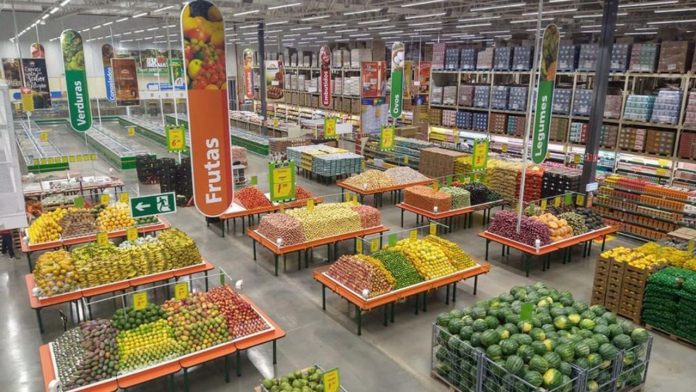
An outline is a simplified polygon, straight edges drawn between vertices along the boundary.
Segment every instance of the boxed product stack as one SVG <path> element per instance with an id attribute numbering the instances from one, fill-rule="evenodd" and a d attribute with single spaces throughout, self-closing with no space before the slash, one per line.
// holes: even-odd
<path id="1" fill-rule="evenodd" d="M 448 47 L 445 51 L 445 63 L 444 68 L 447 70 L 459 70 L 459 65 L 460 49 L 456 47 Z"/>
<path id="2" fill-rule="evenodd" d="M 492 69 L 493 65 L 494 55 L 494 48 L 493 47 L 480 50 L 477 54 L 476 70 L 488 70 Z"/>
<path id="3" fill-rule="evenodd" d="M 688 69 L 691 61 L 692 49 L 693 49 L 689 41 L 663 41 L 661 47 L 658 68 L 658 72 L 675 73 L 685 73 Z"/>
<path id="4" fill-rule="evenodd" d="M 354 174 L 360 172 L 363 159 L 363 156 L 348 152 L 343 153 L 339 153 L 323 155 L 315 155 L 312 164 L 312 172 L 321 176 L 327 177 L 331 177 Z"/>
<path id="5" fill-rule="evenodd" d="M 454 127 L 456 124 L 456 110 L 443 110 L 442 113 L 442 125 L 448 127 Z"/>
<path id="6" fill-rule="evenodd" d="M 538 200 L 542 197 L 542 187 L 544 172 L 543 167 L 534 165 L 527 168 L 525 178 L 524 198 L 522 199 L 526 202 L 530 202 Z M 522 175 L 522 171 L 518 171 L 516 179 L 516 196 L 519 200 L 519 192 Z"/>
<path id="7" fill-rule="evenodd" d="M 654 72 L 657 61 L 658 49 L 658 45 L 654 43 L 642 43 L 640 44 L 633 44 L 631 52 L 630 63 L 629 70 L 635 72 Z"/>
<path id="8" fill-rule="evenodd" d="M 646 130 L 637 128 L 625 127 L 620 130 L 618 145 L 620 149 L 629 151 L 640 152 L 644 152 L 646 134 Z"/>
<path id="9" fill-rule="evenodd" d="M 533 48 L 531 47 L 515 47 L 513 51 L 513 60 L 512 69 L 518 71 L 523 71 L 530 70 L 532 66 L 533 62 L 533 56 L 532 58 Z"/>
<path id="10" fill-rule="evenodd" d="M 341 68 L 342 64 L 342 54 L 341 50 L 334 50 L 332 53 L 332 68 Z"/>
<path id="11" fill-rule="evenodd" d="M 338 95 L 342 95 L 343 93 L 343 78 L 339 76 L 334 76 L 332 82 L 332 86 L 333 94 Z"/>
<path id="12" fill-rule="evenodd" d="M 620 117 L 621 113 L 621 108 L 623 99 L 621 95 L 607 95 L 605 99 L 604 118 L 611 118 L 616 119 Z"/>
<path id="13" fill-rule="evenodd" d="M 625 72 L 629 65 L 630 44 L 616 43 L 612 45 L 612 50 L 610 62 L 610 71 L 619 72 Z"/>
<path id="14" fill-rule="evenodd" d="M 566 142 L 566 136 L 568 128 L 568 119 L 564 118 L 552 117 L 551 121 L 550 130 L 550 140 L 560 142 Z"/>
<path id="15" fill-rule="evenodd" d="M 645 153 L 665 156 L 671 156 L 673 152 L 675 137 L 675 133 L 672 131 L 663 131 L 651 129 L 647 131 L 647 136 L 645 146 Z"/>
<path id="16" fill-rule="evenodd" d="M 473 121 L 473 113 L 471 112 L 462 111 L 458 111 L 456 115 L 456 127 L 462 129 L 472 129 Z"/>
<path id="17" fill-rule="evenodd" d="M 598 45 L 594 44 L 582 44 L 580 48 L 579 60 L 577 70 L 580 71 L 584 71 L 588 72 L 595 71 L 596 67 L 597 59 L 599 53 L 599 49 Z"/>
<path id="18" fill-rule="evenodd" d="M 433 85 L 431 88 L 431 93 L 430 102 L 433 104 L 442 104 L 444 89 L 443 91 L 443 87 Z"/>
<path id="19" fill-rule="evenodd" d="M 474 89 L 475 89 L 473 85 L 461 85 L 459 88 L 459 106 L 469 107 L 473 106 L 474 93 Z"/>
<path id="20" fill-rule="evenodd" d="M 445 105 L 451 105 L 453 106 L 457 104 L 457 87 L 456 85 L 454 86 L 444 86 L 443 91 L 443 102 L 441 102 Z"/>
<path id="21" fill-rule="evenodd" d="M 269 150 L 272 155 L 285 155 L 287 152 L 287 148 L 290 147 L 302 146 L 312 144 L 309 140 L 303 137 L 297 138 L 281 137 L 283 138 L 269 138 Z M 237 159 L 235 156 L 235 160 Z"/>
<path id="22" fill-rule="evenodd" d="M 617 125 L 613 125 L 603 124 L 600 135 L 600 146 L 607 148 L 612 149 L 616 147 L 617 140 L 619 131 Z"/>
<path id="23" fill-rule="evenodd" d="M 511 115 L 508 116 L 507 129 L 507 134 L 511 136 L 522 137 L 524 136 L 526 124 L 526 116 L 519 116 Z"/>
<path id="24" fill-rule="evenodd" d="M 517 175 L 521 168 L 521 164 L 518 162 L 512 162 L 507 160 L 493 159 L 489 159 L 484 178 L 485 184 L 489 189 L 498 193 L 507 201 L 512 201 L 515 199 L 516 191 L 514 184 L 516 183 Z"/>
<path id="25" fill-rule="evenodd" d="M 510 110 L 521 111 L 525 111 L 527 106 L 527 95 L 528 87 L 516 86 L 510 86 L 509 89 L 509 96 L 507 109 Z"/>
<path id="26" fill-rule="evenodd" d="M 511 69 L 512 61 L 512 52 L 513 52 L 511 47 L 496 47 L 494 53 L 494 65 L 493 70 L 506 71 Z"/>
<path id="27" fill-rule="evenodd" d="M 491 103 L 491 108 L 496 109 L 505 110 L 507 107 L 509 91 L 509 86 L 493 86 L 493 89 Z"/>
<path id="28" fill-rule="evenodd" d="M 579 192 L 581 176 L 582 174 L 580 170 L 572 168 L 556 166 L 557 167 L 548 167 L 544 172 L 542 183 L 541 196 L 543 198 L 551 197 L 564 194 L 567 192 Z"/>
<path id="29" fill-rule="evenodd" d="M 696 90 L 689 92 L 687 108 L 685 110 L 685 115 L 684 124 L 691 127 L 696 127 Z"/>
<path id="30" fill-rule="evenodd" d="M 477 54 L 475 48 L 462 48 L 460 52 L 460 58 L 459 65 L 461 70 L 476 70 L 476 62 Z"/>
<path id="31" fill-rule="evenodd" d="M 475 112 L 473 115 L 473 120 L 472 129 L 478 131 L 486 132 L 488 128 L 488 115 L 487 113 Z"/>
<path id="32" fill-rule="evenodd" d="M 454 167 L 456 159 L 460 157 L 466 156 L 466 154 L 437 147 L 436 147 L 422 149 L 421 152 L 419 170 L 424 175 L 434 178 L 444 177 L 454 174 Z"/>
<path id="33" fill-rule="evenodd" d="M 563 88 L 558 88 L 554 90 L 553 105 L 553 113 L 566 115 L 570 114 L 571 102 L 572 93 L 571 89 Z"/>
<path id="34" fill-rule="evenodd" d="M 664 89 L 659 91 L 653 107 L 651 118 L 651 122 L 673 124 L 677 124 L 679 120 L 680 110 L 682 98 L 682 93 L 678 90 L 668 90 Z"/>
<path id="35" fill-rule="evenodd" d="M 557 69 L 559 71 L 575 71 L 577 64 L 577 58 L 578 48 L 573 45 L 561 45 L 559 48 L 558 64 Z"/>
<path id="36" fill-rule="evenodd" d="M 372 61 L 372 49 L 361 48 L 363 49 L 351 49 L 350 54 L 350 64 L 351 68 L 356 69 L 360 68 L 362 62 Z"/>
<path id="37" fill-rule="evenodd" d="M 360 96 L 360 76 L 353 76 L 352 77 L 348 77 L 344 79 L 343 88 L 343 94 L 350 96 Z"/>
<path id="38" fill-rule="evenodd" d="M 648 122 L 651 117 L 656 97 L 647 95 L 630 95 L 627 99 L 624 111 L 624 118 L 628 120 Z"/>
<path id="39" fill-rule="evenodd" d="M 486 85 L 475 85 L 474 90 L 473 107 L 485 108 L 489 108 L 490 90 L 490 86 Z"/>
<path id="40" fill-rule="evenodd" d="M 350 52 L 348 49 L 341 49 L 341 56 L 342 62 L 340 63 L 340 67 L 345 68 L 350 68 L 351 61 Z"/>
<path id="41" fill-rule="evenodd" d="M 591 108 L 592 94 L 592 89 L 576 89 L 576 90 L 573 102 L 573 115 L 582 116 L 589 116 Z"/>
<path id="42" fill-rule="evenodd" d="M 587 138 L 588 124 L 583 122 L 572 122 L 571 124 L 569 136 L 569 142 L 577 144 L 582 144 L 586 143 Z"/>
<path id="43" fill-rule="evenodd" d="M 442 43 L 433 44 L 432 62 L 431 66 L 433 70 L 440 70 L 444 69 L 445 63 L 446 44 Z"/>
<path id="44" fill-rule="evenodd" d="M 441 109 L 434 108 L 430 108 L 428 111 L 428 123 L 431 125 L 440 125 L 441 123 L 442 111 Z"/>
<path id="45" fill-rule="evenodd" d="M 506 133 L 507 125 L 507 115 L 500 113 L 491 113 L 490 117 L 490 121 L 489 132 L 495 134 L 501 134 L 501 135 Z"/>
<path id="46" fill-rule="evenodd" d="M 680 141 L 678 154 L 680 158 L 689 159 L 696 159 L 696 133 L 690 132 L 683 132 L 680 137 Z"/>

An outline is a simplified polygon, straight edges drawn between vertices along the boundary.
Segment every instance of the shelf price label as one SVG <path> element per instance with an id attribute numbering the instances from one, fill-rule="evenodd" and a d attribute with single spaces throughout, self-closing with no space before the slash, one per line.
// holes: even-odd
<path id="1" fill-rule="evenodd" d="M 585 202 L 585 196 L 582 194 L 578 194 L 576 197 L 576 205 L 582 207 L 584 206 Z"/>
<path id="2" fill-rule="evenodd" d="M 546 209 L 548 204 L 548 200 L 546 199 L 542 199 L 540 203 L 540 208 L 543 213 Z"/>
<path id="3" fill-rule="evenodd" d="M 315 206 L 314 200 L 310 198 L 311 199 L 308 199 L 306 204 L 307 210 L 311 212 L 312 211 L 314 210 L 314 204 Z"/>
<path id="4" fill-rule="evenodd" d="M 501 151 L 504 153 L 507 153 L 508 151 L 508 145 L 505 143 L 503 143 L 501 147 Z"/>
<path id="5" fill-rule="evenodd" d="M 144 291 L 142 292 L 138 292 L 133 294 L 132 299 L 133 297 L 133 306 L 134 310 L 142 310 L 146 308 L 148 303 L 147 293 L 148 292 Z"/>
<path id="6" fill-rule="evenodd" d="M 101 231 L 96 234 L 96 241 L 99 246 L 104 246 L 108 245 L 109 241 L 107 233 L 103 231 Z"/>
<path id="7" fill-rule="evenodd" d="M 295 175 L 295 165 L 293 161 L 288 162 L 278 163 L 269 162 L 269 180 L 270 198 L 272 202 L 290 200 L 294 200 L 296 196 Z"/>
<path id="8" fill-rule="evenodd" d="M 273 126 L 274 128 L 278 128 L 279 124 L 279 121 L 277 117 L 274 117 L 273 120 Z"/>
<path id="9" fill-rule="evenodd" d="M 370 243 L 370 249 L 371 253 L 377 252 L 379 250 L 380 246 L 380 242 L 378 238 L 373 238 Z"/>
<path id="10" fill-rule="evenodd" d="M 130 126 L 127 128 L 128 136 L 131 137 L 135 136 L 136 130 L 137 129 L 133 126 Z"/>
<path id="11" fill-rule="evenodd" d="M 436 223 L 430 223 L 429 226 L 429 234 L 432 235 L 436 236 L 437 234 L 437 227 Z"/>
<path id="12" fill-rule="evenodd" d="M 100 195 L 100 203 L 103 204 L 109 204 L 110 200 L 110 198 L 109 194 L 104 193 Z"/>
<path id="13" fill-rule="evenodd" d="M 458 145 L 460 142 L 460 136 L 459 132 L 457 128 L 454 128 L 452 132 L 453 132 L 453 136 L 455 145 Z"/>
<path id="14" fill-rule="evenodd" d="M 434 191 L 438 191 L 439 189 L 439 180 L 435 180 L 432 185 Z"/>
<path id="15" fill-rule="evenodd" d="M 189 297 L 189 286 L 188 282 L 180 282 L 175 284 L 175 299 L 181 300 L 185 299 Z"/>
<path id="16" fill-rule="evenodd" d="M 129 193 L 127 192 L 123 192 L 119 194 L 119 201 L 122 203 L 128 203 L 129 201 Z"/>
<path id="17" fill-rule="evenodd" d="M 380 151 L 390 151 L 394 149 L 394 140 L 395 130 L 394 126 L 382 126 L 380 134 Z"/>
<path id="18" fill-rule="evenodd" d="M 335 117 L 326 117 L 324 120 L 324 135 L 325 139 L 336 139 L 337 137 L 336 129 L 337 125 L 337 118 Z"/>
<path id="19" fill-rule="evenodd" d="M 356 253 L 358 254 L 362 254 L 363 252 L 363 243 L 362 239 L 358 238 L 357 240 L 356 238 L 355 249 Z"/>
<path id="20" fill-rule="evenodd" d="M 258 182 L 258 180 L 257 176 L 251 176 L 250 179 L 250 186 L 256 186 Z"/>
<path id="21" fill-rule="evenodd" d="M 92 161 L 96 161 L 97 159 L 97 155 L 95 153 L 91 153 L 93 154 L 90 154 L 90 160 Z"/>
<path id="22" fill-rule="evenodd" d="M 279 206 L 279 211 L 281 214 L 285 213 L 285 204 L 283 203 L 282 202 Z"/>
<path id="23" fill-rule="evenodd" d="M 657 168 L 655 169 L 656 175 L 661 176 L 668 176 L 669 174 L 669 173 L 668 169 L 662 168 Z"/>
<path id="24" fill-rule="evenodd" d="M 131 227 L 127 229 L 127 240 L 130 241 L 134 241 L 138 239 L 138 229 L 135 227 Z"/>
<path id="25" fill-rule="evenodd" d="M 554 207 L 558 208 L 559 207 L 561 206 L 561 198 L 560 196 L 556 196 L 554 199 Z"/>
<path id="26" fill-rule="evenodd" d="M 581 155 L 579 154 L 574 154 L 574 163 L 576 164 L 580 164 L 581 162 Z"/>
<path id="27" fill-rule="evenodd" d="M 404 155 L 403 159 L 403 163 L 407 165 L 409 164 L 409 157 L 408 155 Z"/>
<path id="28" fill-rule="evenodd" d="M 481 171 L 485 169 L 487 165 L 488 156 L 489 150 L 489 141 L 486 139 L 475 139 L 474 142 L 472 164 L 472 171 Z"/>
<path id="29" fill-rule="evenodd" d="M 322 379 L 325 392 L 338 392 L 340 389 L 340 377 L 338 368 L 334 368 L 323 373 Z"/>
<path id="30" fill-rule="evenodd" d="M 413 240 L 417 240 L 418 236 L 417 230 L 411 230 L 409 233 L 409 239 Z"/>

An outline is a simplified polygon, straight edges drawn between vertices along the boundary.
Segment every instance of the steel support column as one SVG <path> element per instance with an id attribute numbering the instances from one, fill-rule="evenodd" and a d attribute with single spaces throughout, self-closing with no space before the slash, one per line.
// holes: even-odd
<path id="1" fill-rule="evenodd" d="M 264 23 L 262 22 L 258 24 L 258 57 L 260 81 L 259 84 L 259 93 L 261 104 L 261 116 L 265 121 L 267 114 L 266 87 L 265 82 L 265 62 Z M 265 135 L 267 132 L 265 126 L 262 126 L 262 131 Z"/>

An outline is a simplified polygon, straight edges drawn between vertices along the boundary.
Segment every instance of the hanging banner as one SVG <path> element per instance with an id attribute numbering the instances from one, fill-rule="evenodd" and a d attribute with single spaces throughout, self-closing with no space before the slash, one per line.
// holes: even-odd
<path id="1" fill-rule="evenodd" d="M 104 74 L 106 97 L 111 102 L 115 101 L 115 90 L 114 75 L 112 66 L 111 61 L 114 57 L 114 53 L 112 45 L 108 44 L 104 44 L 101 49 L 102 55 L 102 62 Z"/>
<path id="2" fill-rule="evenodd" d="M 471 166 L 472 171 L 482 171 L 486 169 L 487 165 L 488 156 L 489 150 L 489 139 L 475 139 L 473 149 L 472 168 Z"/>
<path id="3" fill-rule="evenodd" d="M 227 80 L 225 58 L 224 23 L 220 10 L 210 2 L 203 0 L 196 0 L 184 5 L 181 15 L 182 42 L 183 52 L 187 54 L 184 64 L 185 72 L 190 79 L 187 88 L 188 129 L 195 205 L 199 212 L 206 216 L 213 217 L 221 215 L 231 204 L 233 199 L 232 165 L 227 96 Z"/>
<path id="4" fill-rule="evenodd" d="M 4 78 L 10 89 L 18 89 L 22 87 L 21 70 L 21 60 L 17 58 L 3 58 L 2 63 Z"/>
<path id="5" fill-rule="evenodd" d="M 295 175 L 296 171 L 294 161 L 285 161 L 281 162 L 269 162 L 268 167 L 269 179 L 270 199 L 272 202 L 289 201 L 296 199 Z"/>
<path id="6" fill-rule="evenodd" d="M 386 85 L 385 81 L 386 75 L 386 62 L 382 61 L 369 61 L 361 63 L 361 97 L 366 98 L 375 98 L 384 97 L 386 94 Z"/>
<path id="7" fill-rule="evenodd" d="M 83 44 L 80 34 L 74 30 L 67 29 L 62 32 L 61 37 L 61 45 L 65 74 L 69 113 L 71 126 L 75 131 L 84 132 L 91 128 L 92 124 L 92 118 L 85 66 Z"/>
<path id="8" fill-rule="evenodd" d="M 39 109 L 47 109 L 51 107 L 51 101 L 46 64 L 46 60 L 42 58 L 33 58 L 31 59 L 22 59 L 22 64 L 24 80 L 24 87 L 30 90 L 28 94 L 33 102 L 33 106 L 34 110 Z"/>
<path id="9" fill-rule="evenodd" d="M 422 95 L 429 96 L 429 90 L 432 62 L 420 62 L 417 66 L 417 75 L 416 80 L 414 84 L 416 88 L 417 95 Z"/>
<path id="10" fill-rule="evenodd" d="M 244 98 L 250 100 L 254 100 L 254 88 L 253 65 L 253 51 L 248 48 L 243 51 L 243 69 L 245 85 L 245 94 Z"/>
<path id="11" fill-rule="evenodd" d="M 284 101 L 284 93 L 283 84 L 284 76 L 277 60 L 266 60 L 265 65 L 265 72 L 266 94 L 267 101 L 273 102 Z"/>
<path id="12" fill-rule="evenodd" d="M 394 126 L 382 126 L 380 133 L 380 151 L 390 151 L 394 149 L 394 142 L 395 130 Z"/>
<path id="13" fill-rule="evenodd" d="M 139 105 L 139 93 L 136 61 L 132 58 L 111 58 L 111 64 L 114 76 L 115 96 L 117 105 L 122 106 L 135 106 Z"/>
<path id="14" fill-rule="evenodd" d="M 327 108 L 331 107 L 332 97 L 331 72 L 331 62 L 332 56 L 330 48 L 327 46 L 322 46 L 320 49 L 319 61 L 320 59 L 320 81 L 319 79 L 320 87 L 320 106 Z"/>
<path id="15" fill-rule="evenodd" d="M 407 101 L 411 100 L 413 92 L 413 61 L 406 61 L 404 64 L 404 69 L 403 74 L 404 72 L 403 85 L 403 98 Z"/>
<path id="16" fill-rule="evenodd" d="M 546 158 L 550 132 L 549 132 L 556 72 L 556 68 L 559 51 L 559 44 L 560 36 L 556 25 L 552 24 L 545 29 L 543 37 L 540 64 L 540 74 L 536 104 L 535 121 L 533 130 L 531 158 L 534 163 L 539 164 L 543 162 Z"/>
<path id="17" fill-rule="evenodd" d="M 391 75 L 390 98 L 390 117 L 396 119 L 401 116 L 403 105 L 403 78 L 405 55 L 405 50 L 403 42 L 394 42 L 392 46 L 391 61 Z"/>
<path id="18" fill-rule="evenodd" d="M 41 59 L 45 58 L 45 50 L 42 44 L 38 43 L 32 43 L 30 49 L 30 53 L 32 58 L 37 59 Z"/>

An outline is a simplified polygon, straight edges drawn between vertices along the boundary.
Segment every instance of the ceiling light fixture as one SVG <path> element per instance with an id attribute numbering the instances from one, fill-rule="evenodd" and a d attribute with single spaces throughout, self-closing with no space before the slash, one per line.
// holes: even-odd
<path id="1" fill-rule="evenodd" d="M 629 32 L 623 34 L 625 35 L 648 35 L 657 34 L 657 31 L 641 31 L 639 32 Z"/>
<path id="2" fill-rule="evenodd" d="M 162 12 L 169 9 L 174 8 L 174 5 L 170 5 L 156 10 L 152 12 L 153 14 L 156 13 Z"/>
<path id="3" fill-rule="evenodd" d="M 382 26 L 378 26 L 368 27 L 368 30 L 379 30 L 392 28 L 397 27 L 394 25 L 386 25 Z"/>
<path id="4" fill-rule="evenodd" d="M 258 25 L 246 25 L 244 26 L 239 26 L 239 29 L 243 29 L 254 28 L 258 27 Z"/>
<path id="5" fill-rule="evenodd" d="M 620 4 L 618 7 L 621 8 L 628 8 L 649 7 L 663 5 L 675 4 L 678 3 L 678 0 L 667 0 L 663 1 L 651 1 L 639 3 Z"/>
<path id="6" fill-rule="evenodd" d="M 326 29 L 330 28 L 343 27 L 347 25 L 344 23 L 341 24 L 326 25 L 320 27 Z"/>
<path id="7" fill-rule="evenodd" d="M 55 7 L 48 12 L 51 14 L 53 14 L 59 11 L 60 7 Z"/>
<path id="8" fill-rule="evenodd" d="M 370 36 L 370 34 L 368 33 L 362 33 L 358 34 L 352 34 L 348 36 L 350 37 L 359 37 Z"/>
<path id="9" fill-rule="evenodd" d="M 373 12 L 377 12 L 381 10 L 381 8 L 375 8 L 373 9 L 347 12 L 346 12 L 342 14 L 346 16 L 351 15 L 355 15 L 369 13 Z"/>
<path id="10" fill-rule="evenodd" d="M 402 30 L 398 30 L 396 31 L 388 31 L 378 32 L 379 35 L 399 34 L 403 33 L 403 31 Z"/>
<path id="11" fill-rule="evenodd" d="M 696 11 L 696 7 L 691 7 L 689 8 L 682 8 L 664 9 L 660 9 L 654 10 L 654 13 L 666 13 L 685 12 L 691 12 Z"/>
<path id="12" fill-rule="evenodd" d="M 256 32 L 244 32 L 246 33 L 242 33 L 242 35 L 255 35 L 258 33 Z"/>
<path id="13" fill-rule="evenodd" d="M 445 0 L 425 0 L 427 1 L 422 1 L 414 3 L 405 4 L 401 5 L 401 8 L 413 7 L 430 4 L 443 2 Z"/>
<path id="14" fill-rule="evenodd" d="M 442 21 L 432 21 L 428 22 L 413 23 L 407 24 L 410 26 L 420 26 L 438 24 L 442 24 Z"/>
<path id="15" fill-rule="evenodd" d="M 635 27 L 635 30 L 641 31 L 648 30 L 656 30 L 659 28 L 655 27 Z"/>
<path id="16" fill-rule="evenodd" d="M 341 35 L 336 35 L 334 36 L 325 36 L 324 38 L 328 39 L 332 39 L 341 38 Z"/>
<path id="17" fill-rule="evenodd" d="M 254 14 L 260 12 L 260 10 L 256 9 L 258 10 L 252 10 L 236 13 L 233 14 L 234 17 L 239 16 L 247 15 L 252 14 Z"/>
<path id="18" fill-rule="evenodd" d="M 597 13 L 595 14 L 575 15 L 573 15 L 574 20 L 575 19 L 592 18 L 598 18 L 602 17 L 602 14 Z M 618 13 L 617 12 L 617 16 L 625 16 L 629 14 L 626 12 L 620 13 L 622 12 Z"/>
<path id="19" fill-rule="evenodd" d="M 289 30 L 294 31 L 299 31 L 310 30 L 313 28 L 310 26 L 306 27 L 302 27 L 292 28 Z"/>
<path id="20" fill-rule="evenodd" d="M 302 4 L 301 2 L 297 2 L 295 3 L 287 4 L 269 7 L 268 6 L 268 10 L 273 10 L 291 7 L 298 6 Z"/>
<path id="21" fill-rule="evenodd" d="M 61 2 L 60 5 L 62 7 L 63 7 L 68 4 L 71 0 L 65 0 Z"/>
<path id="22" fill-rule="evenodd" d="M 129 19 L 129 17 L 126 17 L 118 19 L 114 22 L 116 23 L 119 23 L 125 21 Z"/>
<path id="23" fill-rule="evenodd" d="M 696 22 L 696 19 L 686 19 L 682 20 L 673 20 L 663 21 L 647 22 L 648 25 L 658 25 L 676 23 L 692 23 Z"/>
<path id="24" fill-rule="evenodd" d="M 345 29 L 343 30 L 335 30 L 335 33 L 339 33 L 352 32 L 358 31 L 358 29 Z"/>
<path id="25" fill-rule="evenodd" d="M 472 18 L 458 19 L 459 22 L 468 22 L 485 20 L 498 19 L 501 17 L 499 16 L 488 16 L 484 17 L 478 17 Z"/>
<path id="26" fill-rule="evenodd" d="M 135 34 L 140 33 L 141 33 L 145 31 L 146 30 L 135 30 L 134 33 L 137 33 Z"/>
<path id="27" fill-rule="evenodd" d="M 326 34 L 326 31 L 317 31 L 315 32 L 310 32 L 306 34 L 308 35 L 321 35 Z"/>
<path id="28" fill-rule="evenodd" d="M 289 21 L 287 20 L 283 21 L 272 22 L 266 23 L 266 26 L 275 25 L 277 25 L 289 23 Z"/>
<path id="29" fill-rule="evenodd" d="M 403 19 L 407 20 L 414 19 L 428 18 L 433 17 L 444 16 L 448 13 L 444 12 L 440 12 L 442 13 L 427 14 L 423 15 L 415 15 L 407 16 Z"/>
<path id="30" fill-rule="evenodd" d="M 500 30 L 498 31 L 482 31 L 478 33 L 480 34 L 497 34 L 510 33 L 510 30 Z"/>
<path id="31" fill-rule="evenodd" d="M 362 25 L 372 24 L 388 22 L 391 20 L 389 19 L 378 19 L 376 20 L 370 20 L 357 22 L 357 24 Z"/>
<path id="32" fill-rule="evenodd" d="M 134 20 L 136 18 L 142 17 L 147 15 L 147 12 L 142 13 L 138 14 L 137 14 L 133 16 Z"/>
<path id="33" fill-rule="evenodd" d="M 475 8 L 470 9 L 470 12 L 479 12 L 484 11 L 501 9 L 510 8 L 523 7 L 527 5 L 527 3 L 523 2 L 517 2 L 519 3 L 515 3 L 500 5 L 487 6 Z"/>
<path id="34" fill-rule="evenodd" d="M 512 20 L 507 23 L 513 24 L 517 24 L 528 23 L 536 22 L 539 20 L 537 19 L 527 19 L 523 20 Z M 550 21 L 554 19 L 555 18 L 550 17 L 548 18 L 543 18 L 540 20 L 545 21 Z"/>
<path id="35" fill-rule="evenodd" d="M 477 24 L 473 24 L 463 25 L 455 26 L 458 28 L 465 28 L 478 27 L 491 26 L 491 23 L 479 23 Z"/>
<path id="36" fill-rule="evenodd" d="M 569 9 L 549 10 L 542 11 L 543 16 L 544 15 L 552 14 L 565 13 L 569 13 L 576 12 L 578 8 L 571 8 Z M 531 16 L 538 15 L 538 12 L 525 12 L 527 13 L 522 13 L 523 16 Z"/>
<path id="37" fill-rule="evenodd" d="M 309 21 L 314 20 L 323 19 L 331 17 L 331 15 L 318 15 L 320 16 L 315 16 L 299 19 L 302 21 Z"/>
<path id="38" fill-rule="evenodd" d="M 110 25 L 113 24 L 113 21 L 109 21 L 111 22 L 107 22 L 102 25 L 102 27 L 105 27 Z"/>
<path id="39" fill-rule="evenodd" d="M 414 31 L 418 32 L 427 31 L 435 31 L 442 30 L 442 27 L 430 27 L 432 28 L 415 29 Z"/>
<path id="40" fill-rule="evenodd" d="M 147 28 L 146 31 L 154 31 L 159 29 L 159 27 L 154 27 L 150 28 Z"/>

